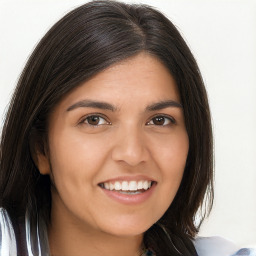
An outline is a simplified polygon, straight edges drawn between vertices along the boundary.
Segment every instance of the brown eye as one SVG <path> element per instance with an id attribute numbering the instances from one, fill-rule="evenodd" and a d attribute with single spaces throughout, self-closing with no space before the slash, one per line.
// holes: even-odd
<path id="1" fill-rule="evenodd" d="M 173 118 L 164 116 L 156 116 L 152 118 L 147 124 L 148 125 L 164 126 L 170 125 L 171 124 L 175 124 L 175 120 Z"/>
<path id="2" fill-rule="evenodd" d="M 153 123 L 156 125 L 164 125 L 165 123 L 165 119 L 167 118 L 163 117 L 156 117 L 152 119 Z"/>
<path id="3" fill-rule="evenodd" d="M 83 122 L 84 123 L 88 124 L 92 126 L 97 126 L 107 124 L 108 124 L 110 123 L 106 121 L 103 117 L 96 115 L 92 115 L 87 117 L 86 117 Z"/>
<path id="4" fill-rule="evenodd" d="M 91 125 L 98 125 L 100 120 L 100 117 L 96 116 L 91 116 L 87 118 L 87 122 Z"/>

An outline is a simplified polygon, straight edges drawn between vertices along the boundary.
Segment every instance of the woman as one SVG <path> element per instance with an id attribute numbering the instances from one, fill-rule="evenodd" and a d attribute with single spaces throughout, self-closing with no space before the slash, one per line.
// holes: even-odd
<path id="1" fill-rule="evenodd" d="M 211 209 L 213 197 L 212 137 L 210 115 L 206 92 L 198 67 L 188 47 L 173 24 L 159 12 L 147 6 L 128 5 L 110 1 L 95 1 L 84 5 L 69 13 L 49 30 L 33 52 L 21 76 L 11 102 L 2 133 L 0 178 L 1 200 L 1 255 L 144 255 L 205 255 L 213 252 L 210 246 L 201 246 L 202 239 L 194 241 L 200 225 L 195 225 L 196 214 L 206 199 L 209 205 L 202 214 L 201 222 Z M 236 249 L 232 248 L 229 255 L 235 253 Z M 221 255 L 221 249 L 214 254 Z"/>

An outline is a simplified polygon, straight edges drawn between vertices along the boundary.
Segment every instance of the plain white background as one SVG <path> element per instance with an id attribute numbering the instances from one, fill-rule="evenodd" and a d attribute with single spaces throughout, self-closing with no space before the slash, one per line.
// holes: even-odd
<path id="1" fill-rule="evenodd" d="M 256 244 L 256 127 L 256 2 L 252 0 L 200 0 L 142 0 L 141 2 L 154 6 L 168 16 L 178 28 L 188 43 L 197 60 L 207 86 L 212 114 L 215 142 L 215 170 L 216 174 L 215 185 L 216 190 L 214 208 L 209 218 L 201 228 L 200 235 L 205 236 L 220 235 L 230 239 L 241 246 Z M 0 0 L 0 116 L 2 125 L 7 105 L 20 73 L 28 57 L 35 45 L 49 28 L 67 12 L 86 1 L 76 0 Z M 128 0 L 124 2 L 136 2 Z"/>

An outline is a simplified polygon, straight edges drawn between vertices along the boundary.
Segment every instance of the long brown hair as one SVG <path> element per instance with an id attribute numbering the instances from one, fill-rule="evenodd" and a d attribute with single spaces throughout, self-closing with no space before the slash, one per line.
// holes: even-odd
<path id="1" fill-rule="evenodd" d="M 150 7 L 143 5 L 131 5 L 113 1 L 92 1 L 70 12 L 52 27 L 39 43 L 29 59 L 21 75 L 11 101 L 2 132 L 1 144 L 0 181 L 0 206 L 7 209 L 13 219 L 24 214 L 27 208 L 32 209 L 35 215 L 40 213 L 48 224 L 50 218 L 51 204 L 50 181 L 49 177 L 40 175 L 32 157 L 36 145 L 43 151 L 47 138 L 47 123 L 49 114 L 63 96 L 93 76 L 113 64 L 144 51 L 158 58 L 168 69 L 176 81 L 184 110 L 185 121 L 189 139 L 189 151 L 183 179 L 174 201 L 161 219 L 146 232 L 144 238 L 145 245 L 150 248 L 158 255 L 197 255 L 191 239 L 197 234 L 200 223 L 195 226 L 195 220 L 198 209 L 204 209 L 201 221 L 211 209 L 213 197 L 213 152 L 211 122 L 207 96 L 202 78 L 197 64 L 191 52 L 175 26 L 160 12 Z M 208 201 L 208 207 L 202 208 L 204 201 Z"/>

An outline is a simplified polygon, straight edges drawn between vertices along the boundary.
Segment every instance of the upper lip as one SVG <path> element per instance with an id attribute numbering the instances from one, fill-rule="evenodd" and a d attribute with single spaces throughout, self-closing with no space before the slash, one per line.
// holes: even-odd
<path id="1" fill-rule="evenodd" d="M 146 181 L 154 181 L 156 180 L 151 177 L 144 175 L 134 175 L 132 176 L 116 176 L 118 177 L 108 179 L 98 183 L 99 184 L 106 183 L 106 182 L 110 183 L 108 182 L 113 182 L 113 183 L 117 181 L 143 181 L 141 180 Z"/>

